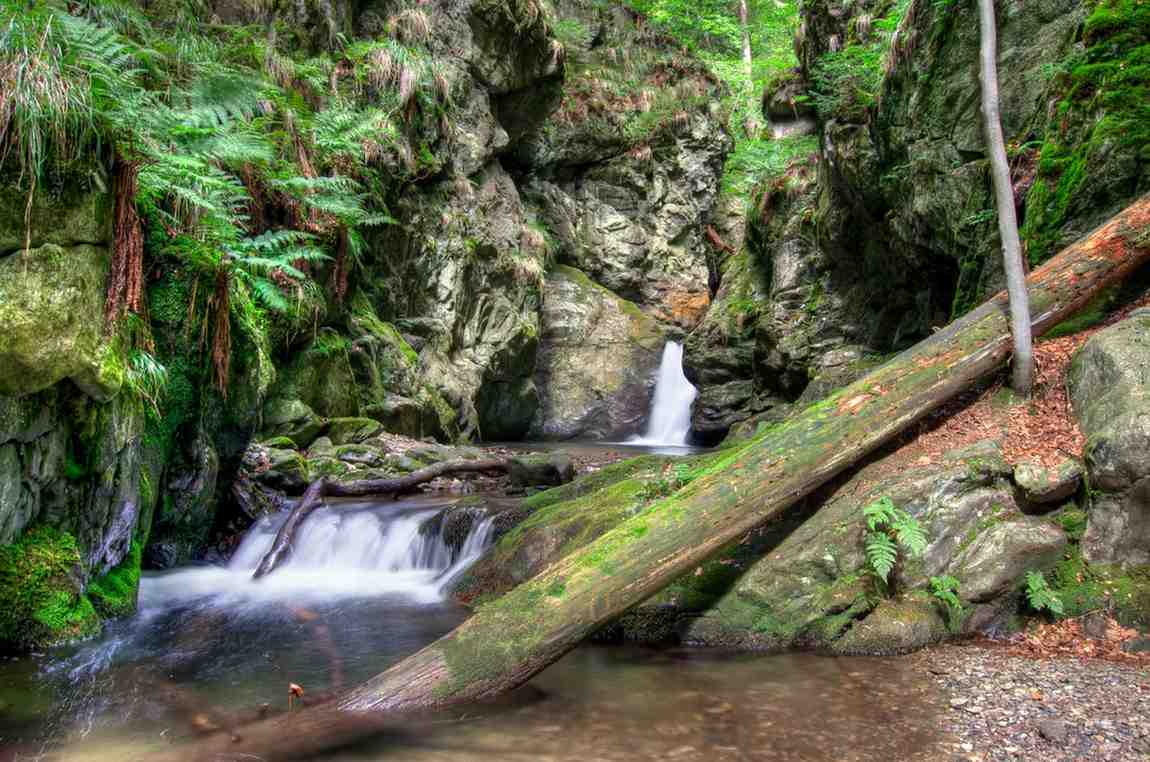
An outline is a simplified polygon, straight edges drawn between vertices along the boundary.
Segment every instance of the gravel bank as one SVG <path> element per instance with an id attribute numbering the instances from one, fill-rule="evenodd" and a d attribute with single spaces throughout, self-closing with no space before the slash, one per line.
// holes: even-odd
<path id="1" fill-rule="evenodd" d="M 953 645 L 929 649 L 909 657 L 918 661 L 924 674 L 938 686 L 949 706 L 940 729 L 957 739 L 951 743 L 954 760 L 1041 760 L 1047 762 L 1066 760 L 1095 760 L 1102 762 L 1150 759 L 1150 671 L 1147 666 L 1070 658 L 1037 659 L 1007 654 L 1004 649 L 985 645 Z"/>

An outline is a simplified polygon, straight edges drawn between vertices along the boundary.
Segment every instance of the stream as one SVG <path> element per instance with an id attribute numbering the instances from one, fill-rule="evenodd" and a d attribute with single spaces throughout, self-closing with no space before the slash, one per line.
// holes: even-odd
<path id="1" fill-rule="evenodd" d="M 91 751 L 106 743 L 151 743 L 186 733 L 189 712 L 226 713 L 267 703 L 286 706 L 289 682 L 314 693 L 364 680 L 455 627 L 467 612 L 447 599 L 444 586 L 480 554 L 490 538 L 490 527 L 480 521 L 454 553 L 437 533 L 422 528 L 445 503 L 423 498 L 383 504 L 347 503 L 322 508 L 307 521 L 289 564 L 257 583 L 249 578 L 284 516 L 267 519 L 251 529 L 228 566 L 200 566 L 144 575 L 137 616 L 111 625 L 99 639 L 38 656 L 0 661 L 0 760 L 30 759 L 59 747 Z M 567 656 L 503 703 L 331 755 L 332 760 L 663 760 L 911 759 L 929 752 L 937 741 L 936 698 L 906 662 L 895 659 L 834 659 L 805 654 L 738 655 L 686 649 L 586 646 Z"/>

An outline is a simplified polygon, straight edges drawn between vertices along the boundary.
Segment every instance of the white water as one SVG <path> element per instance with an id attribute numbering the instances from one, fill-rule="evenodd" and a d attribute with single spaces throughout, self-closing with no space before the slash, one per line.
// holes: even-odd
<path id="1" fill-rule="evenodd" d="M 220 607 L 282 601 L 330 601 L 335 599 L 395 594 L 415 603 L 430 603 L 443 600 L 448 583 L 481 555 L 491 540 L 493 523 L 489 517 L 477 520 L 459 550 L 454 554 L 440 533 L 420 530 L 444 508 L 417 508 L 394 506 L 374 510 L 360 505 L 322 506 L 303 523 L 289 559 L 271 574 L 255 582 L 251 575 L 270 546 L 287 513 L 262 519 L 249 530 L 227 566 L 195 567 L 141 579 L 140 613 L 165 611 L 177 602 L 207 601 Z"/>
<path id="2" fill-rule="evenodd" d="M 631 438 L 628 443 L 658 446 L 686 446 L 691 426 L 691 406 L 698 394 L 697 390 L 687 379 L 683 370 L 683 348 L 681 344 L 669 341 L 664 347 L 647 428 L 644 435 Z"/>

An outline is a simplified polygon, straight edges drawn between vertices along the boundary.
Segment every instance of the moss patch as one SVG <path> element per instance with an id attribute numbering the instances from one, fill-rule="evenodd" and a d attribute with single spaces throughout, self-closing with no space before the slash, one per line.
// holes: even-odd
<path id="1" fill-rule="evenodd" d="M 15 544 L 0 547 L 0 649 L 25 650 L 42 647 L 94 634 L 99 630 L 100 620 L 90 600 L 80 592 L 79 583 L 81 568 L 80 554 L 73 536 L 52 528 L 40 527 L 27 533 Z"/>
<path id="2" fill-rule="evenodd" d="M 125 616 L 134 612 L 136 608 L 143 548 L 141 542 L 134 540 L 128 554 L 118 566 L 90 583 L 87 594 L 96 611 L 105 618 L 111 618 Z"/>

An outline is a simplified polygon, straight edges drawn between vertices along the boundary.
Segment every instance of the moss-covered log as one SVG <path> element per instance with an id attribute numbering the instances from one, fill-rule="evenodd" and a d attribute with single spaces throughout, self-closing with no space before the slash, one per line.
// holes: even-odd
<path id="1" fill-rule="evenodd" d="M 234 758 L 255 753 L 265 760 L 302 756 L 384 728 L 393 712 L 448 706 L 487 698 L 520 685 L 583 641 L 589 634 L 723 549 L 888 441 L 960 391 L 1003 366 L 1011 347 L 1007 299 L 1004 293 L 858 381 L 726 456 L 680 491 L 650 507 L 497 600 L 484 605 L 462 626 L 330 704 L 244 728 L 236 740 L 221 736 L 173 752 L 173 758 Z M 1148 195 L 1031 274 L 1029 282 L 1033 323 L 1038 334 L 1081 309 L 1101 289 L 1119 281 L 1149 259 L 1150 199 Z"/>

